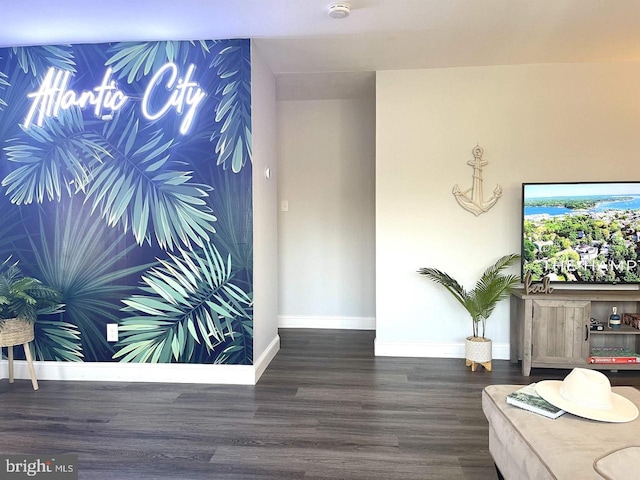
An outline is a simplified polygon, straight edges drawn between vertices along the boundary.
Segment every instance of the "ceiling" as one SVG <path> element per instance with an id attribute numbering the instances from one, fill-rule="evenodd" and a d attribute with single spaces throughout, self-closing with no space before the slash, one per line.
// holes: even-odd
<path id="1" fill-rule="evenodd" d="M 640 61 L 640 0 L 350 0 L 353 13 L 346 19 L 330 19 L 326 13 L 332 0 L 172 0 L 0 0 L 0 46 L 172 39 L 254 38 L 258 49 L 278 78 L 278 98 L 285 99 L 350 97 L 373 95 L 376 70 L 428 68 L 535 63 Z"/>

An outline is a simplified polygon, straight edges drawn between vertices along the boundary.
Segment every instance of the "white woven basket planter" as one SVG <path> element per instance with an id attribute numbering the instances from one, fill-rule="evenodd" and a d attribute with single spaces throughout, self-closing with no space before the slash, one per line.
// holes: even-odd
<path id="1" fill-rule="evenodd" d="M 21 318 L 5 319 L 0 330 L 0 347 L 8 347 L 9 383 L 14 383 L 13 347 L 21 344 L 24 348 L 25 356 L 28 366 L 32 383 L 34 390 L 38 390 L 39 387 L 36 376 L 29 344 L 34 338 L 34 327 L 33 323 Z"/>
<path id="2" fill-rule="evenodd" d="M 21 318 L 5 319 L 3 325 L 0 329 L 0 347 L 6 347 L 26 344 L 34 339 L 34 327 L 33 323 Z"/>

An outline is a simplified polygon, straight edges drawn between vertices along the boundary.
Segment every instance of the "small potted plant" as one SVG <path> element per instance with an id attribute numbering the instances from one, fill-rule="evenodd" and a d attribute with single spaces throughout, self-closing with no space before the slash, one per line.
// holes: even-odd
<path id="1" fill-rule="evenodd" d="M 0 346 L 23 344 L 33 339 L 34 326 L 38 313 L 53 313 L 61 308 L 61 294 L 55 289 L 45 285 L 37 279 L 23 275 L 18 266 L 18 262 L 10 263 L 11 256 L 0 264 Z"/>
<path id="2" fill-rule="evenodd" d="M 467 311 L 472 319 L 473 335 L 465 339 L 466 363 L 474 372 L 478 363 L 491 371 L 492 347 L 491 340 L 485 337 L 486 322 L 494 310 L 498 302 L 508 297 L 512 289 L 521 282 L 517 276 L 501 273 L 504 269 L 518 262 L 521 256 L 515 254 L 511 254 L 502 257 L 484 271 L 474 288 L 470 290 L 466 290 L 453 278 L 448 274 L 434 268 L 422 268 L 417 271 L 433 281 L 444 286 Z"/>

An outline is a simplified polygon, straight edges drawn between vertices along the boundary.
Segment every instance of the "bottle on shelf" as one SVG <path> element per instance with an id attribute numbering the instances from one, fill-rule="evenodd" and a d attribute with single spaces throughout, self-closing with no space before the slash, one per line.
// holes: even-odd
<path id="1" fill-rule="evenodd" d="M 612 310 L 612 314 L 610 315 L 608 324 L 609 328 L 614 329 L 619 329 L 621 324 L 621 318 L 619 314 L 617 314 L 617 307 L 613 307 Z"/>

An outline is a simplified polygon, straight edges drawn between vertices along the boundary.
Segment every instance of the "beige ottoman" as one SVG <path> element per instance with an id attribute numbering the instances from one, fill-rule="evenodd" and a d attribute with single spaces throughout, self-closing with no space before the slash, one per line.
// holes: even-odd
<path id="1" fill-rule="evenodd" d="M 517 480 L 534 479 L 583 480 L 594 479 L 629 480 L 640 479 L 640 421 L 640 417 L 629 423 L 605 423 L 580 418 L 568 413 L 556 419 L 550 419 L 507 404 L 505 400 L 506 395 L 522 387 L 522 385 L 495 385 L 484 388 L 482 399 L 482 407 L 489 424 L 489 449 L 496 465 L 506 480 Z M 640 392 L 632 387 L 613 387 L 612 391 L 625 397 L 640 407 Z"/>

